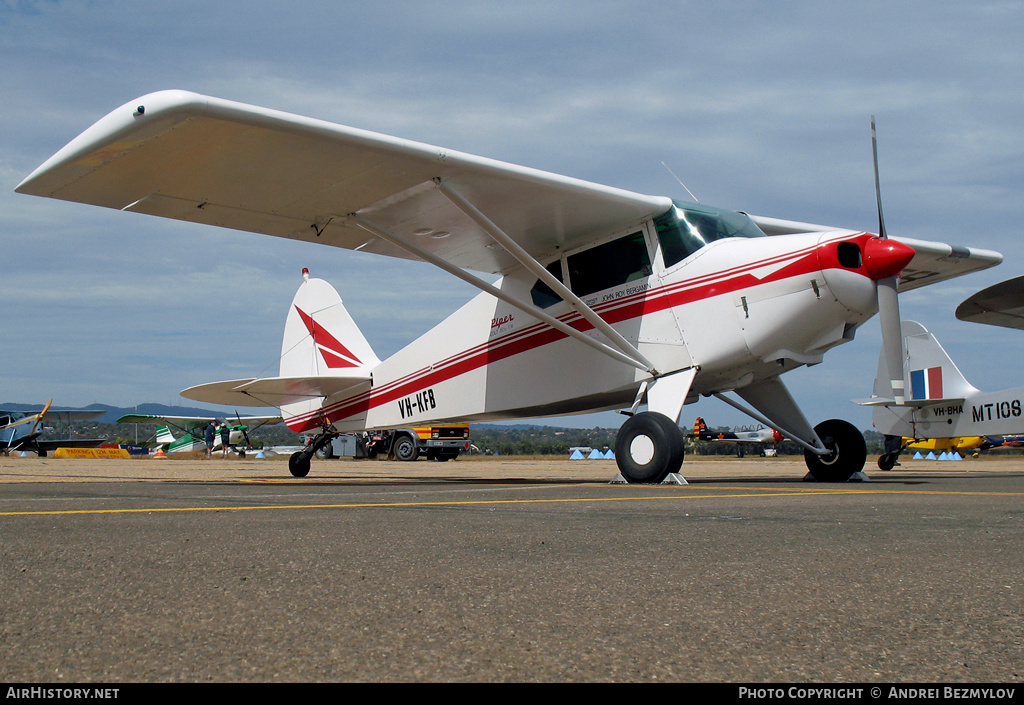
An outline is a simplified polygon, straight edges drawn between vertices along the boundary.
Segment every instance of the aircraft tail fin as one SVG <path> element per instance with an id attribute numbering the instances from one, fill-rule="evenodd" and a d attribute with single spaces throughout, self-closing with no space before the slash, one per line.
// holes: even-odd
<path id="1" fill-rule="evenodd" d="M 907 382 L 907 404 L 919 405 L 923 402 L 936 402 L 946 399 L 961 399 L 978 390 L 971 385 L 935 337 L 922 325 L 914 321 L 903 321 L 902 330 L 905 346 L 905 360 L 904 377 Z M 884 353 L 880 355 L 874 392 L 879 398 L 891 395 Z"/>
<path id="2" fill-rule="evenodd" d="M 707 435 L 707 425 L 702 417 L 698 416 L 695 421 L 693 429 L 693 434 L 696 438 L 700 439 Z"/>
<path id="3" fill-rule="evenodd" d="M 167 426 L 157 426 L 156 442 L 160 445 L 168 444 L 176 440 L 173 434 Z"/>
<path id="4" fill-rule="evenodd" d="M 372 381 L 372 371 L 381 362 L 345 308 L 337 291 L 326 281 L 309 277 L 308 270 L 303 270 L 303 281 L 293 299 L 285 322 L 279 376 L 232 380 L 194 386 L 180 392 L 185 398 L 226 406 L 263 406 L 280 408 L 285 422 L 295 431 L 302 432 L 318 428 L 330 418 L 323 411 L 330 403 L 367 391 Z"/>
<path id="5" fill-rule="evenodd" d="M 891 397 L 891 391 L 884 351 L 880 354 L 877 376 L 874 383 L 874 397 L 857 403 L 873 406 L 873 424 L 878 431 L 890 436 L 915 437 L 914 409 L 918 407 L 931 406 L 944 403 L 955 404 L 978 392 L 968 381 L 935 337 L 919 323 L 912 321 L 902 321 L 902 326 L 905 348 L 904 379 L 908 382 L 905 405 L 895 405 Z"/>
<path id="6" fill-rule="evenodd" d="M 286 422 L 293 429 L 309 430 L 319 425 L 326 399 L 334 395 L 353 393 L 367 384 L 371 378 L 371 371 L 381 362 L 346 309 L 338 292 L 327 281 L 309 277 L 308 270 L 303 270 L 303 281 L 291 304 L 285 325 L 280 364 L 280 378 L 292 390 L 308 387 L 316 390 L 316 396 L 308 395 L 301 400 L 282 403 L 281 410 Z"/>
<path id="7" fill-rule="evenodd" d="M 373 369 L 380 361 L 345 308 L 337 291 L 326 281 L 309 277 L 304 269 L 304 280 L 293 300 L 286 320 L 280 365 L 280 377 L 329 376 Z"/>

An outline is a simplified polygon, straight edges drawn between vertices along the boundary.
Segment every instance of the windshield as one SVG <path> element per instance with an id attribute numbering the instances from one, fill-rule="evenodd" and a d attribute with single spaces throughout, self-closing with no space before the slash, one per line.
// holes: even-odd
<path id="1" fill-rule="evenodd" d="M 699 204 L 674 202 L 673 207 L 654 221 L 666 268 L 675 264 L 712 241 L 733 237 L 753 238 L 766 236 L 747 215 L 738 212 L 719 209 Z"/>

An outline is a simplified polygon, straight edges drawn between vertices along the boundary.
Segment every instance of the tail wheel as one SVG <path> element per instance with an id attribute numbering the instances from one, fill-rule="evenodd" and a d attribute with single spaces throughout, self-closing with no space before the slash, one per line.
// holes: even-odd
<path id="1" fill-rule="evenodd" d="M 860 430 L 844 420 L 831 419 L 818 424 L 814 430 L 830 453 L 821 457 L 805 450 L 805 463 L 815 480 L 823 482 L 845 482 L 855 473 L 861 471 L 865 464 L 867 455 L 865 442 Z"/>
<path id="2" fill-rule="evenodd" d="M 396 459 L 400 461 L 412 461 L 416 460 L 419 454 L 418 448 L 415 442 L 407 435 L 402 435 L 395 440 L 392 451 Z"/>
<path id="3" fill-rule="evenodd" d="M 616 439 L 615 452 L 617 465 L 624 478 L 631 483 L 660 483 L 668 474 L 679 471 L 684 457 L 685 443 L 680 429 L 672 420 L 662 414 L 651 412 L 642 412 L 631 417 L 621 426 Z"/>
<path id="4" fill-rule="evenodd" d="M 877 465 L 883 471 L 890 471 L 896 464 L 898 453 L 883 454 L 878 458 Z"/>
<path id="5" fill-rule="evenodd" d="M 291 474 L 295 477 L 306 477 L 309 473 L 311 462 L 310 457 L 300 450 L 292 454 L 289 458 L 289 469 Z"/>

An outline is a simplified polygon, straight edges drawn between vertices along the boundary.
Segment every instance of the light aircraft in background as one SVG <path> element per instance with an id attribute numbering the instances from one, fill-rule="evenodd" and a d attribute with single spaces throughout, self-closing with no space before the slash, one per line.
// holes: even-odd
<path id="1" fill-rule="evenodd" d="M 971 436 L 969 437 L 961 437 L 926 439 L 903 438 L 904 447 L 913 450 L 967 454 L 977 456 L 980 452 L 1003 446 L 1003 441 L 998 438 L 982 436 Z"/>
<path id="2" fill-rule="evenodd" d="M 769 445 L 776 445 L 784 440 L 784 436 L 780 432 L 770 428 L 759 428 L 750 430 L 710 431 L 703 417 L 697 417 L 694 424 L 693 437 L 702 441 L 729 443 L 738 444 L 738 457 L 743 457 L 744 453 L 743 449 L 744 445 L 753 444 L 762 446 Z"/>
<path id="3" fill-rule="evenodd" d="M 874 407 L 873 422 L 877 429 L 886 435 L 886 449 L 877 464 L 884 471 L 893 467 L 901 450 L 907 447 L 925 450 L 971 450 L 1010 449 L 1023 444 L 1020 436 L 1024 431 L 1024 387 L 989 393 L 981 392 L 970 385 L 936 338 L 919 323 L 905 320 L 902 326 L 906 356 L 902 371 L 911 384 L 911 399 L 903 408 L 887 403 L 884 380 L 889 376 L 884 353 L 880 357 L 873 398 L 860 402 Z M 959 320 L 1024 330 L 1024 277 L 1016 277 L 989 287 L 970 296 L 957 307 L 955 314 Z"/>
<path id="4" fill-rule="evenodd" d="M 311 445 L 289 458 L 292 475 L 306 476 L 314 452 L 342 432 L 440 422 L 542 417 L 616 409 L 628 415 L 617 436 L 615 454 L 619 470 L 628 482 L 657 483 L 681 468 L 685 441 L 678 424 L 684 404 L 712 394 L 803 447 L 809 471 L 818 480 L 843 481 L 862 469 L 867 452 L 861 432 L 845 421 L 832 419 L 812 427 L 780 378 L 784 372 L 821 362 L 827 350 L 852 340 L 859 326 L 880 310 L 884 345 L 892 360 L 902 356 L 897 293 L 996 265 L 1003 258 L 996 252 L 886 236 L 878 197 L 879 234 L 772 218 L 646 195 L 336 124 L 182 91 L 146 95 L 111 112 L 50 158 L 17 187 L 18 192 L 249 231 L 393 257 L 423 260 L 479 288 L 483 292 L 406 348 L 381 361 L 338 302 L 331 320 L 300 302 L 317 300 L 318 280 L 304 281 L 288 319 L 285 338 L 302 343 L 283 351 L 278 377 L 226 381 L 189 388 L 183 396 L 224 406 L 277 406 L 292 430 L 317 433 Z M 889 381 L 896 402 L 903 400 L 902 378 Z M 493 285 L 467 270 L 501 275 Z"/>
<path id="5" fill-rule="evenodd" d="M 886 435 L 886 449 L 877 464 L 883 470 L 892 469 L 906 438 L 918 442 L 952 443 L 957 439 L 976 440 L 979 448 L 1004 445 L 1000 437 L 1024 434 L 1024 386 L 995 392 L 982 392 L 970 384 L 935 337 L 918 322 L 904 320 L 902 327 L 905 342 L 906 356 L 903 372 L 909 383 L 910 396 L 903 405 L 895 405 L 885 394 L 889 374 L 886 360 L 881 356 L 873 397 L 857 402 L 873 407 L 873 424 L 878 431 Z"/>
<path id="6" fill-rule="evenodd" d="M 1012 450 L 1024 447 L 1024 436 L 1009 436 L 1003 437 L 991 436 L 944 437 L 925 439 L 905 437 L 901 439 L 894 436 L 886 436 L 886 450 L 878 460 L 879 469 L 890 470 L 898 463 L 898 456 L 903 450 L 918 451 L 930 451 L 934 453 L 957 453 L 963 456 L 969 454 L 976 459 L 982 452 Z"/>
<path id="7" fill-rule="evenodd" d="M 219 426 L 226 424 L 226 420 L 218 418 L 213 415 L 204 417 L 192 416 L 169 416 L 138 414 L 128 414 L 119 418 L 116 423 L 128 423 L 157 425 L 156 443 L 169 454 L 198 450 L 206 451 L 205 431 L 211 422 Z M 236 415 L 235 424 L 229 424 L 229 447 L 244 458 L 246 450 L 252 447 L 248 434 L 249 430 L 254 430 L 263 425 L 281 423 L 283 419 L 279 416 L 261 416 L 241 417 Z M 215 441 L 214 450 L 223 449 L 219 428 L 214 437 Z M 170 427 L 177 429 L 180 435 L 176 438 Z"/>
<path id="8" fill-rule="evenodd" d="M 54 421 L 61 423 L 91 420 L 102 416 L 105 412 L 101 410 L 73 409 L 53 409 L 51 398 L 44 407 L 37 411 L 10 411 L 0 410 L 0 452 L 8 455 L 12 452 L 33 452 L 42 457 L 59 447 L 96 448 L 107 441 L 104 439 L 67 438 L 63 439 L 41 439 L 45 428 L 45 422 Z"/>

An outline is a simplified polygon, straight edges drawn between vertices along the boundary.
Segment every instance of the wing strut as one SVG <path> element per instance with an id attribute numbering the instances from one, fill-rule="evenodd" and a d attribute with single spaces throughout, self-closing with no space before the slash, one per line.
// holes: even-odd
<path id="1" fill-rule="evenodd" d="M 526 251 L 458 192 L 439 179 L 434 179 L 439 191 L 457 208 L 478 225 L 510 254 L 532 273 L 537 276 L 557 294 L 571 305 L 576 311 L 630 358 L 643 364 L 642 368 L 657 378 L 658 373 L 653 363 L 623 336 L 599 316 L 577 296 L 542 266 Z"/>
<path id="2" fill-rule="evenodd" d="M 359 214 L 352 214 L 347 217 L 357 225 L 372 234 L 404 250 L 497 298 L 543 321 L 554 328 L 616 360 L 643 370 L 648 370 L 650 365 L 644 361 L 636 359 L 592 338 L 541 310 L 511 296 L 507 293 L 433 254 L 403 239 L 391 232 L 375 224 Z"/>
<path id="3" fill-rule="evenodd" d="M 810 443 L 794 433 L 782 427 L 763 415 L 726 396 L 721 392 L 714 392 L 713 396 L 778 432 L 787 438 L 815 455 L 822 456 L 828 455 L 831 451 L 825 448 L 813 430 L 810 435 L 815 444 Z M 799 425 L 807 425 L 805 421 Z"/>

